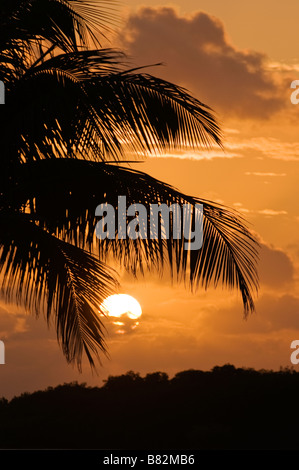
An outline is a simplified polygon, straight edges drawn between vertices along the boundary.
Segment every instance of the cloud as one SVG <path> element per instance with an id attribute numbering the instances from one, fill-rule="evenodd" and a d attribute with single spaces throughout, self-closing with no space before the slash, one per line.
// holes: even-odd
<path id="1" fill-rule="evenodd" d="M 264 296 L 261 301 L 258 307 L 261 316 L 263 317 L 264 321 L 268 321 L 271 329 L 281 330 L 286 329 L 294 329 L 299 330 L 299 317 L 298 313 L 299 309 L 299 300 L 297 297 L 290 295 L 284 295 L 278 298 L 276 297 Z"/>
<path id="2" fill-rule="evenodd" d="M 287 285 L 292 286 L 294 279 L 294 267 L 292 261 L 287 254 L 283 251 L 265 244 L 261 244 L 259 252 L 259 257 L 258 270 L 261 284 L 268 286 L 274 287 L 275 289 L 280 288 L 285 288 Z"/>
<path id="3" fill-rule="evenodd" d="M 126 312 L 120 316 L 116 317 L 110 316 L 112 315 L 106 316 L 103 322 L 107 331 L 107 338 L 112 338 L 119 335 L 126 334 L 130 334 L 134 333 L 136 329 L 139 325 L 138 319 L 131 319 Z"/>
<path id="4" fill-rule="evenodd" d="M 273 177 L 282 177 L 286 176 L 286 173 L 282 173 L 266 172 L 245 172 L 245 175 L 250 176 L 259 176 L 266 177 L 264 176 Z"/>
<path id="5" fill-rule="evenodd" d="M 0 315 L 1 319 L 0 332 L 0 340 L 3 340 L 7 338 L 12 338 L 27 331 L 28 329 L 27 320 L 27 316 L 22 312 L 20 312 L 18 308 L 12 305 L 2 304 L 2 301 L 0 304 Z"/>
<path id="6" fill-rule="evenodd" d="M 288 212 L 283 210 L 279 211 L 271 209 L 265 209 L 257 211 L 258 214 L 269 216 L 286 215 L 287 213 Z"/>
<path id="7" fill-rule="evenodd" d="M 295 339 L 299 332 L 299 298 L 291 294 L 263 293 L 256 302 L 256 312 L 245 320 L 240 317 L 238 303 L 220 308 L 216 305 L 203 307 L 203 314 L 194 321 L 194 330 L 197 331 L 201 328 L 205 328 L 206 336 L 219 335 L 222 337 L 221 343 L 226 338 L 235 341 L 237 337 L 243 336 L 245 345 L 251 339 L 257 342 L 269 340 L 272 333 L 276 333 L 276 337 L 283 337 L 283 332 L 288 332 L 290 338 Z M 267 354 L 266 347 L 264 353 Z"/>
<path id="8" fill-rule="evenodd" d="M 146 65 L 161 62 L 167 65 L 150 72 L 185 86 L 198 96 L 202 101 L 206 102 L 218 112 L 233 116 L 239 116 L 247 118 L 267 118 L 284 107 L 288 101 L 290 79 L 279 73 L 268 65 L 268 57 L 262 53 L 250 50 L 240 50 L 233 45 L 228 38 L 222 22 L 215 17 L 203 12 L 197 12 L 190 16 L 180 16 L 173 7 L 145 7 L 130 16 L 122 34 L 122 43 L 137 63 Z"/>
<path id="9" fill-rule="evenodd" d="M 274 216 L 278 216 L 287 215 L 288 213 L 287 211 L 283 210 L 276 210 L 267 208 L 259 210 L 254 210 L 243 207 L 242 203 L 236 202 L 232 204 L 238 211 L 243 213 L 246 214 L 250 214 L 254 216 L 259 215 L 264 216 L 267 218 L 271 218 Z"/>
<path id="10" fill-rule="evenodd" d="M 171 158 L 183 160 L 193 160 L 197 161 L 206 160 L 212 160 L 218 158 L 224 159 L 224 158 L 228 159 L 237 158 L 243 158 L 243 155 L 235 152 L 229 152 L 221 150 L 215 150 L 201 150 L 200 153 L 190 152 L 162 153 L 164 154 L 159 155 L 159 158 Z M 149 158 L 158 158 L 154 155 L 149 155 Z"/>
<path id="11" fill-rule="evenodd" d="M 263 157 L 285 161 L 298 161 L 299 157 L 299 151 L 297 142 L 291 142 L 281 141 L 275 138 L 269 137 L 270 138 L 258 137 L 256 138 L 252 138 L 245 141 L 232 141 L 225 143 L 225 148 L 230 151 L 253 150 L 257 152 L 260 152 Z M 284 174 L 280 175 L 284 177 Z"/>

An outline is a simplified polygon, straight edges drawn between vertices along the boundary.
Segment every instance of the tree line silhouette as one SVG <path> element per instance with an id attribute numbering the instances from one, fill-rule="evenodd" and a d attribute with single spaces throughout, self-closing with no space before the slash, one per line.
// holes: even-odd
<path id="1" fill-rule="evenodd" d="M 299 415 L 297 403 L 299 387 L 299 373 L 293 369 L 287 368 L 276 371 L 239 368 L 227 364 L 214 367 L 211 371 L 191 370 L 181 371 L 171 378 L 164 372 L 149 373 L 143 377 L 132 371 L 119 376 L 109 376 L 101 387 L 91 387 L 83 383 L 72 382 L 32 393 L 25 393 L 9 401 L 3 397 L 0 401 L 0 448 L 36 448 L 51 449 L 55 448 L 82 449 L 287 449 L 299 449 L 297 430 Z"/>

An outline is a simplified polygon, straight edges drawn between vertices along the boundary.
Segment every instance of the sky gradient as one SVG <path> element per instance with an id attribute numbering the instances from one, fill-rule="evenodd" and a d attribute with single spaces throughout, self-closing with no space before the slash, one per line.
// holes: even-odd
<path id="1" fill-rule="evenodd" d="M 267 0 L 262 2 L 244 0 L 241 5 L 232 0 L 179 1 L 164 5 L 159 2 L 147 2 L 142 5 L 131 0 L 121 10 L 124 14 L 118 37 L 114 36 L 113 43 L 128 53 L 133 64 L 144 65 L 163 62 L 163 66 L 149 68 L 151 73 L 187 88 L 199 99 L 215 110 L 224 133 L 224 151 L 216 148 L 209 151 L 195 152 L 189 151 L 148 158 L 136 167 L 190 195 L 213 200 L 238 210 L 245 217 L 261 243 L 259 267 L 260 289 L 256 302 L 256 312 L 244 321 L 241 297 L 237 292 L 224 289 L 191 292 L 186 285 L 172 283 L 167 270 L 161 280 L 154 272 L 136 280 L 120 270 L 121 292 L 132 295 L 140 302 L 143 312 L 138 328 L 121 335 L 115 333 L 111 325 L 107 325 L 109 332 L 107 342 L 110 358 L 104 358 L 98 376 L 92 375 L 86 363 L 81 374 L 67 364 L 58 346 L 54 329 L 48 330 L 43 318 L 36 320 L 14 305 L 1 304 L 0 337 L 6 345 L 6 364 L 0 366 L 0 396 L 8 397 L 74 380 L 99 385 L 109 374 L 114 375 L 133 370 L 142 374 L 163 370 L 171 376 L 178 371 L 192 368 L 206 370 L 229 362 L 235 366 L 274 369 L 290 366 L 291 342 L 299 337 L 299 209 L 298 205 L 299 157 L 298 135 L 299 129 L 299 106 L 290 103 L 291 82 L 299 78 L 299 56 L 296 38 L 299 3 L 294 0 L 273 3 Z"/>

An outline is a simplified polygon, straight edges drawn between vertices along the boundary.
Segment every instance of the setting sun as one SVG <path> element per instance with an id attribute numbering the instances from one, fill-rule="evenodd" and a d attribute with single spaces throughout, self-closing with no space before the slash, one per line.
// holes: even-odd
<path id="1" fill-rule="evenodd" d="M 101 310 L 107 315 L 111 317 L 120 317 L 124 315 L 133 320 L 139 318 L 142 314 L 142 310 L 140 305 L 138 301 L 133 297 L 129 295 L 125 294 L 117 294 L 108 297 L 101 305 Z"/>

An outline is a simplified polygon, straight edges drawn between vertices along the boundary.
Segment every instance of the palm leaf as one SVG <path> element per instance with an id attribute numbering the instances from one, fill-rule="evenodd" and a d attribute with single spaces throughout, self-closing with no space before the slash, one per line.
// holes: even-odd
<path id="1" fill-rule="evenodd" d="M 92 250 L 95 242 L 95 227 L 98 219 L 95 215 L 95 208 L 100 204 L 106 202 L 117 208 L 119 194 L 127 197 L 127 206 L 136 203 L 142 203 L 149 210 L 150 204 L 192 204 L 203 204 L 203 247 L 199 250 L 185 250 L 183 240 L 176 240 L 172 235 L 174 226 L 170 226 L 170 237 L 167 241 L 161 237 L 133 240 L 129 238 L 125 240 L 103 240 L 99 245 L 100 254 L 103 258 L 110 252 L 128 269 L 135 273 L 154 267 L 161 270 L 167 262 L 173 272 L 184 278 L 188 274 L 191 287 L 199 284 L 206 288 L 212 284 L 222 284 L 231 288 L 236 287 L 240 290 L 243 300 L 245 314 L 255 309 L 252 294 L 258 285 L 256 269 L 257 250 L 257 242 L 238 213 L 221 205 L 205 200 L 184 195 L 170 186 L 139 171 L 109 164 L 71 160 L 57 160 L 49 162 L 45 161 L 30 165 L 24 165 L 14 193 L 17 199 L 15 203 L 19 208 L 32 207 L 31 214 L 40 225 L 53 232 L 57 236 L 81 247 Z M 161 226 L 156 231 L 161 234 Z"/>
<path id="2" fill-rule="evenodd" d="M 104 328 L 99 315 L 100 306 L 104 299 L 115 291 L 116 283 L 112 270 L 94 257 L 83 250 L 55 238 L 32 222 L 28 215 L 5 210 L 0 210 L 0 271 L 2 275 L 2 292 L 7 301 L 16 301 L 39 314 L 43 306 L 49 325 L 53 320 L 57 333 L 57 337 L 67 361 L 71 363 L 76 362 L 80 370 L 83 355 L 85 354 L 93 367 L 99 351 L 105 352 Z"/>
<path id="3" fill-rule="evenodd" d="M 98 37 L 105 36 L 104 32 L 112 31 L 110 25 L 116 25 L 116 15 L 114 9 L 115 1 L 95 0 L 87 2 L 83 0 L 2 0 L 0 4 L 0 73 L 1 79 L 7 82 L 8 88 L 12 86 L 13 82 L 21 77 L 32 66 L 44 61 L 49 54 L 57 54 L 57 51 L 72 52 L 87 48 L 89 44 L 100 46 Z"/>
<path id="4" fill-rule="evenodd" d="M 147 74 L 134 71 L 127 71 L 121 61 L 124 57 L 117 51 L 109 50 L 85 51 L 60 55 L 28 70 L 27 74 L 15 84 L 12 90 L 7 90 L 7 106 L 2 119 L 1 132 L 6 136 L 13 128 L 14 136 L 12 142 L 15 152 L 10 148 L 11 159 L 24 161 L 37 160 L 44 158 L 73 157 L 95 160 L 119 159 L 129 150 L 138 155 L 151 152 L 162 152 L 170 148 L 181 148 L 185 146 L 199 147 L 213 144 L 221 145 L 220 131 L 212 112 L 208 107 L 188 94 L 186 90 L 170 83 Z"/>

